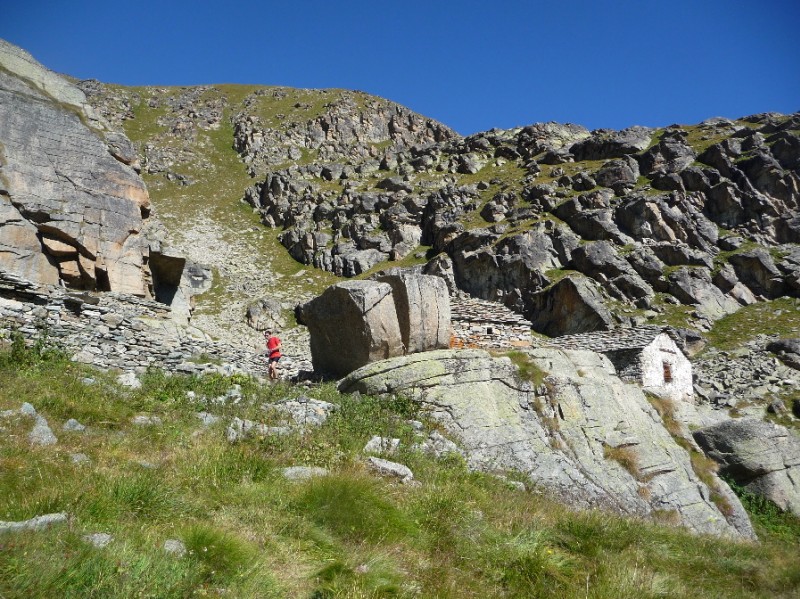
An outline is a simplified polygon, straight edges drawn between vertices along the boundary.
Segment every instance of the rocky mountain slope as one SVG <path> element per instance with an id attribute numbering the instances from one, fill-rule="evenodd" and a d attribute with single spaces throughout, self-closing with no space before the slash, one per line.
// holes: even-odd
<path id="1" fill-rule="evenodd" d="M 642 394 L 618 384 L 608 364 L 538 349 L 527 356 L 552 379 L 534 389 L 516 380 L 519 363 L 466 353 L 443 358 L 423 357 L 403 382 L 405 363 L 376 365 L 389 380 L 353 383 L 369 393 L 407 391 L 462 443 L 469 463 L 480 470 L 520 470 L 533 484 L 554 487 L 576 504 L 650 516 L 667 509 L 694 531 L 750 536 L 745 514 L 712 472 L 703 480 L 692 459 L 699 447 L 679 422 L 670 430 L 670 417 L 704 426 L 736 414 L 763 416 L 763 407 L 726 398 L 733 391 L 755 404 L 767 399 L 777 416 L 793 419 L 786 413 L 796 382 L 792 343 L 770 350 L 765 342 L 787 330 L 799 337 L 798 154 L 800 115 L 759 115 L 735 121 L 714 119 L 696 126 L 590 132 L 575 125 L 541 124 L 510 131 L 491 131 L 464 138 L 437 123 L 390 102 L 358 92 L 238 86 L 132 89 L 85 80 L 75 88 L 14 47 L 2 46 L 0 137 L 3 141 L 0 237 L 0 319 L 32 338 L 44 328 L 70 348 L 72 360 L 142 372 L 152 365 L 188 372 L 204 371 L 216 359 L 257 373 L 261 330 L 278 322 L 288 358 L 281 363 L 287 377 L 305 365 L 309 344 L 305 327 L 292 327 L 293 309 L 340 276 L 368 277 L 387 265 L 417 265 L 445 291 L 498 300 L 530 317 L 537 332 L 554 335 L 653 321 L 706 330 L 710 337 L 739 329 L 741 314 L 762 316 L 756 327 L 779 323 L 761 343 L 747 325 L 749 345 L 726 354 L 721 343 L 703 357 L 696 395 L 719 412 L 692 419 L 654 411 Z M 505 391 L 476 416 L 459 403 L 486 383 Z M 469 376 L 452 396 L 443 373 Z M 435 347 L 446 347 L 449 316 L 437 332 Z M 189 317 L 197 290 L 192 330 L 168 318 Z"/>
<path id="2" fill-rule="evenodd" d="M 358 92 L 226 86 L 127 89 L 87 81 L 80 84 L 100 113 L 124 128 L 137 145 L 156 209 L 168 225 L 182 213 L 181 197 L 198 206 L 210 200 L 230 218 L 236 212 L 233 197 L 240 193 L 271 231 L 257 233 L 273 242 L 274 234 L 295 261 L 341 276 L 358 276 L 390 261 L 422 262 L 439 254 L 435 269 L 451 269 L 458 288 L 476 296 L 498 300 L 530 317 L 537 331 L 552 335 L 651 321 L 708 330 L 716 319 L 760 300 L 800 295 L 800 214 L 800 115 L 759 114 L 733 121 L 716 117 L 697 125 L 589 131 L 577 125 L 539 124 L 512 130 L 492 130 L 464 138 L 437 123 L 384 100 Z M 205 190 L 209 169 L 225 191 L 214 196 Z M 232 147 L 238 155 L 221 165 L 213 157 Z M 182 219 L 171 230 L 179 236 L 194 227 Z M 569 305 L 570 319 L 559 316 L 558 305 Z"/>

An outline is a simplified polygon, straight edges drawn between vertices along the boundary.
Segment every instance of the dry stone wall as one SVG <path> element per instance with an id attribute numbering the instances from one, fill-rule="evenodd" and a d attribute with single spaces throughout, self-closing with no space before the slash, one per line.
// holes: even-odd
<path id="1" fill-rule="evenodd" d="M 465 296 L 451 298 L 452 330 L 451 347 L 460 348 L 499 349 L 530 346 L 532 342 L 530 321 L 502 305 L 498 303 Z"/>
<path id="2" fill-rule="evenodd" d="M 51 341 L 67 350 L 73 360 L 101 367 L 141 371 L 151 366 L 179 372 L 198 373 L 210 371 L 262 373 L 266 371 L 263 361 L 256 353 L 217 343 L 197 329 L 180 325 L 170 317 L 170 308 L 160 303 L 129 295 L 110 293 L 74 293 L 61 288 L 41 286 L 0 272 L 0 340 L 16 332 L 31 340 L 46 335 Z"/>

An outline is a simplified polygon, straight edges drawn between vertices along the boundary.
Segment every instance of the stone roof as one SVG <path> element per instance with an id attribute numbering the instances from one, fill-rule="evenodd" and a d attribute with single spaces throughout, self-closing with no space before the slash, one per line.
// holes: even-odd
<path id="1" fill-rule="evenodd" d="M 642 349 L 648 345 L 662 332 L 669 333 L 669 327 L 663 326 L 646 325 L 646 326 L 623 328 L 564 336 L 551 339 L 550 344 L 561 349 L 568 349 L 589 350 L 601 353 L 638 349 Z"/>
<path id="2" fill-rule="evenodd" d="M 499 303 L 466 296 L 468 297 L 451 297 L 451 320 L 456 320 L 472 322 L 498 324 L 523 326 L 531 328 L 531 323 L 521 315 Z"/>

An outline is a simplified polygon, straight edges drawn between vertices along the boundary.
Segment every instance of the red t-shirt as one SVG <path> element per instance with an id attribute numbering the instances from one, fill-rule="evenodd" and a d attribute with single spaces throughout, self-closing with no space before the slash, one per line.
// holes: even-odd
<path id="1" fill-rule="evenodd" d="M 282 354 L 281 353 L 279 347 L 281 344 L 279 337 L 273 336 L 268 339 L 267 343 L 267 347 L 269 354 L 269 358 L 280 358 Z"/>

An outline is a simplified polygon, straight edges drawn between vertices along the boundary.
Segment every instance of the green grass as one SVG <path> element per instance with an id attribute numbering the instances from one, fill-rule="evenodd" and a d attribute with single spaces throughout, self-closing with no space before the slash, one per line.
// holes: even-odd
<path id="1" fill-rule="evenodd" d="M 543 384 L 548 373 L 540 368 L 525 352 L 519 351 L 510 351 L 504 353 L 505 356 L 511 359 L 512 363 L 517 367 L 519 376 L 523 380 L 531 382 L 535 387 L 539 387 Z"/>
<path id="2" fill-rule="evenodd" d="M 468 470 L 459 457 L 435 460 L 410 449 L 416 435 L 406 420 L 425 417 L 414 402 L 339 395 L 330 384 L 302 391 L 342 406 L 323 427 L 300 434 L 228 443 L 224 436 L 225 420 L 235 415 L 273 423 L 260 406 L 300 392 L 287 385 L 261 386 L 246 377 L 185 377 L 150 371 L 138 391 L 116 387 L 112 373 L 97 372 L 67 361 L 58 352 L 19 348 L 0 351 L 0 410 L 15 409 L 28 400 L 47 418 L 60 441 L 54 447 L 30 448 L 26 436 L 32 423 L 23 417 L 0 420 L 4 442 L 0 446 L 0 520 L 19 520 L 54 511 L 69 512 L 70 525 L 0 537 L 0 597 L 178 597 L 201 596 L 278 597 L 793 597 L 800 588 L 796 523 L 772 516 L 755 522 L 764 543 L 760 545 L 693 536 L 679 529 L 625 519 L 598 511 L 576 512 L 540 494 L 512 490 L 500 479 Z M 398 460 L 412 468 L 419 485 L 401 485 L 367 473 L 359 450 L 373 433 L 402 439 Z M 283 479 L 280 468 L 300 464 L 328 467 L 332 475 L 294 484 Z M 234 384 L 241 384 L 243 400 L 237 407 L 194 403 L 185 396 L 190 389 L 200 397 L 218 397 Z M 203 429 L 192 412 L 203 408 L 224 417 L 220 424 Z M 159 414 L 161 427 L 132 427 L 132 414 Z M 82 536 L 103 531 L 115 537 L 105 549 L 91 547 Z M 74 416 L 90 427 L 86 433 L 63 433 L 59 424 Z M 163 552 L 166 539 L 181 539 L 189 551 L 183 558 Z M 77 451 L 90 456 L 90 464 L 73 464 L 69 456 Z"/>
<path id="3" fill-rule="evenodd" d="M 781 298 L 772 301 L 762 302 L 743 307 L 735 313 L 716 321 L 712 329 L 706 335 L 710 346 L 722 350 L 732 350 L 737 348 L 761 334 L 782 337 L 800 337 L 800 300 L 793 298 Z"/>

